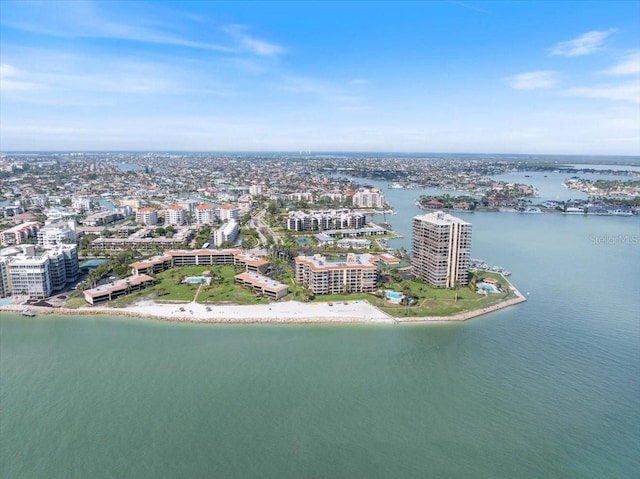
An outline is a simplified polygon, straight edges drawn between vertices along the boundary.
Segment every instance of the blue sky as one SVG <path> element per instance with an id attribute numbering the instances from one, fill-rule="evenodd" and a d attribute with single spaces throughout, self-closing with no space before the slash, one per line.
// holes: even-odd
<path id="1" fill-rule="evenodd" d="M 0 4 L 0 150 L 243 150 L 445 152 L 640 155 L 640 1 L 538 1 L 288 2 L 52 1 L 39 2 L 2 0 Z"/>

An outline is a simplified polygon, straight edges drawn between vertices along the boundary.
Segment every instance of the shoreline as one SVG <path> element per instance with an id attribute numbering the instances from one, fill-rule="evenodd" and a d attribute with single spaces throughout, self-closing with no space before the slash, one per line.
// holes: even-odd
<path id="1" fill-rule="evenodd" d="M 261 305 L 207 305 L 193 302 L 176 304 L 165 304 L 144 300 L 123 308 L 84 306 L 76 309 L 63 307 L 55 308 L 17 304 L 0 306 L 0 310 L 19 314 L 27 308 L 38 315 L 77 316 L 108 316 L 171 322 L 217 324 L 338 324 L 393 324 L 459 322 L 464 321 L 526 301 L 527 299 L 505 279 L 517 297 L 482 308 L 463 312 L 447 316 L 434 316 L 397 318 L 386 313 L 364 300 L 350 301 L 329 307 L 323 303 L 306 303 L 291 301 Z"/>

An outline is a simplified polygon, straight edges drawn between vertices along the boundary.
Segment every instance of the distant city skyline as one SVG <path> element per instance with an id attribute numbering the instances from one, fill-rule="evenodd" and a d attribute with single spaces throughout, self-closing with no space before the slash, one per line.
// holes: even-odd
<path id="1" fill-rule="evenodd" d="M 279 151 L 436 152 L 583 155 L 640 155 L 640 3 L 631 1 L 555 2 L 422 1 L 408 2 L 238 2 L 65 1 L 25 2 L 3 0 L 0 6 L 0 150 L 229 151 Z"/>

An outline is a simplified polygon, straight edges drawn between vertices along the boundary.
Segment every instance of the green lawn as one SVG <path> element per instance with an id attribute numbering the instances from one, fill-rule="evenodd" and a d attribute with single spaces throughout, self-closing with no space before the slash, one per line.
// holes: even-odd
<path id="1" fill-rule="evenodd" d="M 204 271 L 210 271 L 213 278 L 210 286 L 203 284 L 196 301 L 205 304 L 223 303 L 242 304 L 265 304 L 270 301 L 265 298 L 257 297 L 253 291 L 235 283 L 236 271 L 232 265 L 224 265 L 222 266 L 192 266 L 173 268 L 155 275 L 156 284 L 126 296 L 121 297 L 106 304 L 110 306 L 123 307 L 143 299 L 152 299 L 158 302 L 177 303 L 185 303 L 193 301 L 200 286 L 199 284 L 181 284 L 180 281 L 183 276 L 199 276 Z"/>
<path id="2" fill-rule="evenodd" d="M 123 307 L 142 299 L 152 299 L 159 302 L 176 303 L 186 303 L 194 300 L 200 287 L 197 302 L 205 304 L 267 304 L 269 300 L 258 296 L 248 288 L 235 284 L 236 269 L 231 264 L 221 266 L 190 266 L 171 269 L 155 275 L 156 284 L 147 288 L 119 298 L 106 305 L 117 307 Z M 433 288 L 418 280 L 392 279 L 396 276 L 393 272 L 382 285 L 381 289 L 407 293 L 417 301 L 410 306 L 392 304 L 374 294 L 364 293 L 320 295 L 313 297 L 310 301 L 321 303 L 366 300 L 386 313 L 396 317 L 444 316 L 485 307 L 516 296 L 511 292 L 484 296 L 476 293 L 466 286 L 460 287 L 457 293 L 454 289 Z M 291 269 L 286 262 L 277 261 L 273 264 L 279 271 L 277 279 L 289 285 L 290 293 L 285 299 L 304 301 L 304 289 L 295 283 Z M 200 276 L 204 270 L 212 273 L 212 285 L 183 284 L 179 281 L 185 276 Z M 495 278 L 506 288 L 508 283 L 500 274 L 488 272 L 473 273 L 471 278 L 488 277 Z M 67 307 L 78 307 L 85 303 L 81 296 L 67 301 Z"/>
<path id="3" fill-rule="evenodd" d="M 512 292 L 496 294 L 490 294 L 486 296 L 477 294 L 467 286 L 459 287 L 456 300 L 456 290 L 445 288 L 433 288 L 418 280 L 404 280 L 396 281 L 389 277 L 389 281 L 383 284 L 382 289 L 395 291 L 403 293 L 410 291 L 412 297 L 416 298 L 416 303 L 410 306 L 393 304 L 373 294 L 365 293 L 318 295 L 311 301 L 318 302 L 338 302 L 356 300 L 366 300 L 388 314 L 397 317 L 445 316 L 481 308 L 515 297 Z M 482 272 L 481 277 L 494 277 L 506 287 L 506 282 L 500 274 Z"/>

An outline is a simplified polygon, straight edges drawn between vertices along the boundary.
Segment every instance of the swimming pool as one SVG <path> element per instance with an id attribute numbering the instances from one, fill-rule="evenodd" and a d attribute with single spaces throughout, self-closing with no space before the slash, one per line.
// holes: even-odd
<path id="1" fill-rule="evenodd" d="M 86 260 L 79 264 L 79 268 L 82 269 L 95 269 L 99 266 L 107 262 L 109 260 L 100 258 L 93 258 L 95 259 Z"/>
<path id="2" fill-rule="evenodd" d="M 0 306 L 8 305 L 13 303 L 13 300 L 9 299 L 0 299 Z"/>
<path id="3" fill-rule="evenodd" d="M 489 292 L 491 293 L 495 293 L 499 292 L 497 288 L 493 285 L 486 283 L 478 283 L 476 286 L 477 289 L 483 291 Z"/>
<path id="4" fill-rule="evenodd" d="M 398 292 L 392 291 L 386 291 L 385 294 L 386 299 L 390 302 L 395 303 L 400 303 L 404 297 L 404 294 Z"/>
<path id="5" fill-rule="evenodd" d="M 188 277 L 184 278 L 182 282 L 184 283 L 193 284 L 203 284 L 207 283 L 208 285 L 208 278 L 201 276 L 195 276 L 193 277 Z"/>

